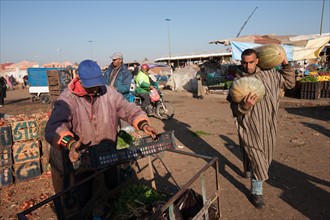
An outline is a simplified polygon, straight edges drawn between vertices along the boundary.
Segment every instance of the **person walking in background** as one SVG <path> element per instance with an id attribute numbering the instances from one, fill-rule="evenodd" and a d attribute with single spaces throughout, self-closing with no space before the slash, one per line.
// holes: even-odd
<path id="1" fill-rule="evenodd" d="M 23 78 L 23 81 L 25 88 L 28 84 L 28 75 L 25 75 Z"/>
<path id="2" fill-rule="evenodd" d="M 201 70 L 197 71 L 196 75 L 197 83 L 197 99 L 204 99 L 205 95 L 205 91 L 204 82 L 203 82 L 204 80 L 202 76 L 203 74 L 202 69 L 199 69 Z"/>
<path id="3" fill-rule="evenodd" d="M 7 80 L 3 77 L 1 75 L 0 80 L 0 107 L 3 107 L 4 103 L 4 98 L 6 98 L 7 82 Z"/>
<path id="4" fill-rule="evenodd" d="M 263 182 L 269 178 L 268 173 L 269 167 L 273 158 L 276 143 L 277 125 L 277 114 L 279 106 L 279 96 L 281 88 L 293 89 L 295 85 L 295 77 L 294 70 L 290 65 L 286 57 L 282 63 L 282 70 L 276 71 L 274 68 L 269 70 L 261 70 L 257 65 L 259 60 L 254 49 L 248 49 L 242 52 L 241 59 L 242 77 L 254 77 L 262 81 L 265 87 L 265 96 L 260 102 L 256 103 L 257 99 L 256 95 L 251 93 L 245 97 L 241 103 L 234 103 L 229 93 L 227 99 L 230 103 L 231 109 L 235 118 L 235 122 L 238 132 L 240 146 L 243 152 L 243 156 L 244 172 L 251 171 L 251 201 L 254 206 L 259 209 L 263 209 L 266 205 L 263 196 Z"/>
<path id="5" fill-rule="evenodd" d="M 99 146 L 108 146 L 110 151 L 116 149 L 115 144 L 119 119 L 123 119 L 133 126 L 137 130 L 141 130 L 154 138 L 157 133 L 156 129 L 150 126 L 150 121 L 146 114 L 138 106 L 125 100 L 120 93 L 116 91 L 113 87 L 106 85 L 106 81 L 99 66 L 96 62 L 89 60 L 83 60 L 78 67 L 78 75 L 70 83 L 67 89 L 62 92 L 58 100 L 54 102 L 54 108 L 45 128 L 45 138 L 51 145 L 52 150 L 56 152 L 65 152 L 60 154 L 63 161 L 67 161 L 65 166 L 56 166 L 55 161 L 61 160 L 58 158 L 50 158 L 52 173 L 52 177 L 55 193 L 60 192 L 87 177 L 94 174 L 97 170 L 94 168 L 88 168 L 88 163 L 83 159 L 80 165 L 83 170 L 79 171 L 75 170 L 74 165 L 83 154 L 78 152 L 78 148 L 83 147 L 89 149 L 94 148 L 96 152 Z M 82 208 L 89 200 L 93 194 L 92 187 L 90 182 L 86 182 L 77 189 L 73 199 L 78 198 L 79 208 Z M 104 173 L 104 180 L 107 188 L 110 190 L 117 186 L 119 181 L 117 167 L 113 166 Z M 78 204 L 69 204 L 73 207 Z M 58 219 L 63 219 L 59 216 Z"/>
<path id="6" fill-rule="evenodd" d="M 107 84 L 113 87 L 120 93 L 124 96 L 126 100 L 130 101 L 130 89 L 132 78 L 132 74 L 124 64 L 123 61 L 123 57 L 122 53 L 118 52 L 117 52 L 112 55 L 112 62 L 109 66 L 105 73 L 106 81 L 107 79 Z"/>

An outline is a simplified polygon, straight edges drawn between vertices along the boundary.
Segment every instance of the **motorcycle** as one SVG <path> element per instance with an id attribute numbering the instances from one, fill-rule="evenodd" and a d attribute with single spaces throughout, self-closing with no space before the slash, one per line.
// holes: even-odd
<path id="1" fill-rule="evenodd" d="M 154 115 L 158 118 L 162 120 L 167 120 L 173 117 L 174 115 L 174 109 L 172 105 L 167 101 L 164 101 L 164 97 L 163 93 L 159 92 L 160 99 L 156 101 L 154 101 L 150 99 L 150 103 L 149 104 L 146 108 L 148 109 L 148 115 Z M 142 101 L 141 97 L 137 96 L 135 96 L 134 99 L 134 103 L 138 105 L 139 106 L 141 106 L 142 102 Z"/>

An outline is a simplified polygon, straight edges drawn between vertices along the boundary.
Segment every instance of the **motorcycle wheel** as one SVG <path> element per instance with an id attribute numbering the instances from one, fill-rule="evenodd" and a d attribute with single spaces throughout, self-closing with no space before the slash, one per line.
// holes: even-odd
<path id="1" fill-rule="evenodd" d="M 162 102 L 158 103 L 157 107 L 156 108 L 156 113 L 159 118 L 163 120 L 166 120 L 172 118 L 174 115 L 174 109 L 172 105 L 168 102 L 164 101 L 166 102 Z"/>

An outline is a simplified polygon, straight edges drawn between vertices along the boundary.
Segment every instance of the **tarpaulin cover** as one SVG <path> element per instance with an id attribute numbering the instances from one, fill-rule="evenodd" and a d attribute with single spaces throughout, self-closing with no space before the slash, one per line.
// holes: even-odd
<path id="1" fill-rule="evenodd" d="M 292 47 L 292 55 L 290 55 L 286 49 L 288 60 L 295 60 L 314 59 L 318 57 L 320 52 L 329 41 L 330 43 L 330 33 L 322 33 L 324 34 L 296 35 L 260 35 L 254 35 L 244 36 L 236 38 L 232 38 L 228 39 L 209 42 L 211 44 L 216 44 L 233 45 L 233 52 L 237 48 L 236 52 L 242 51 L 239 53 L 233 53 L 233 59 L 240 60 L 240 53 L 244 50 L 243 47 L 246 49 L 246 44 L 248 44 L 247 48 L 251 48 L 257 45 L 274 44 L 274 43 L 279 44 L 284 47 L 283 45 L 290 46 Z M 233 43 L 237 43 L 234 49 Z"/>
<path id="2" fill-rule="evenodd" d="M 263 46 L 263 44 L 249 43 L 243 42 L 239 42 L 231 41 L 232 51 L 232 59 L 235 60 L 241 60 L 241 53 L 246 49 L 252 49 L 256 47 Z M 284 45 L 280 45 L 284 48 L 288 60 L 291 61 L 293 60 L 293 48 L 292 46 Z"/>

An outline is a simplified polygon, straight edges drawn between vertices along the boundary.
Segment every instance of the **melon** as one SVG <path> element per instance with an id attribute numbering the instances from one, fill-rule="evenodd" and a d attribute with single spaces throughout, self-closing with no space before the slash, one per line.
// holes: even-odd
<path id="1" fill-rule="evenodd" d="M 265 89 L 264 85 L 262 81 L 256 78 L 252 77 L 244 77 L 234 80 L 231 88 L 229 92 L 232 98 L 233 102 L 238 103 L 240 103 L 243 99 L 246 96 L 251 92 L 252 96 L 254 93 L 258 98 L 257 102 L 261 101 L 265 94 Z"/>
<path id="2" fill-rule="evenodd" d="M 285 51 L 282 46 L 281 46 L 277 44 L 268 44 L 270 45 L 265 45 L 254 48 L 257 54 L 258 60 L 259 58 L 258 66 L 263 69 L 268 70 L 266 69 L 271 69 L 281 64 L 286 56 Z"/>

